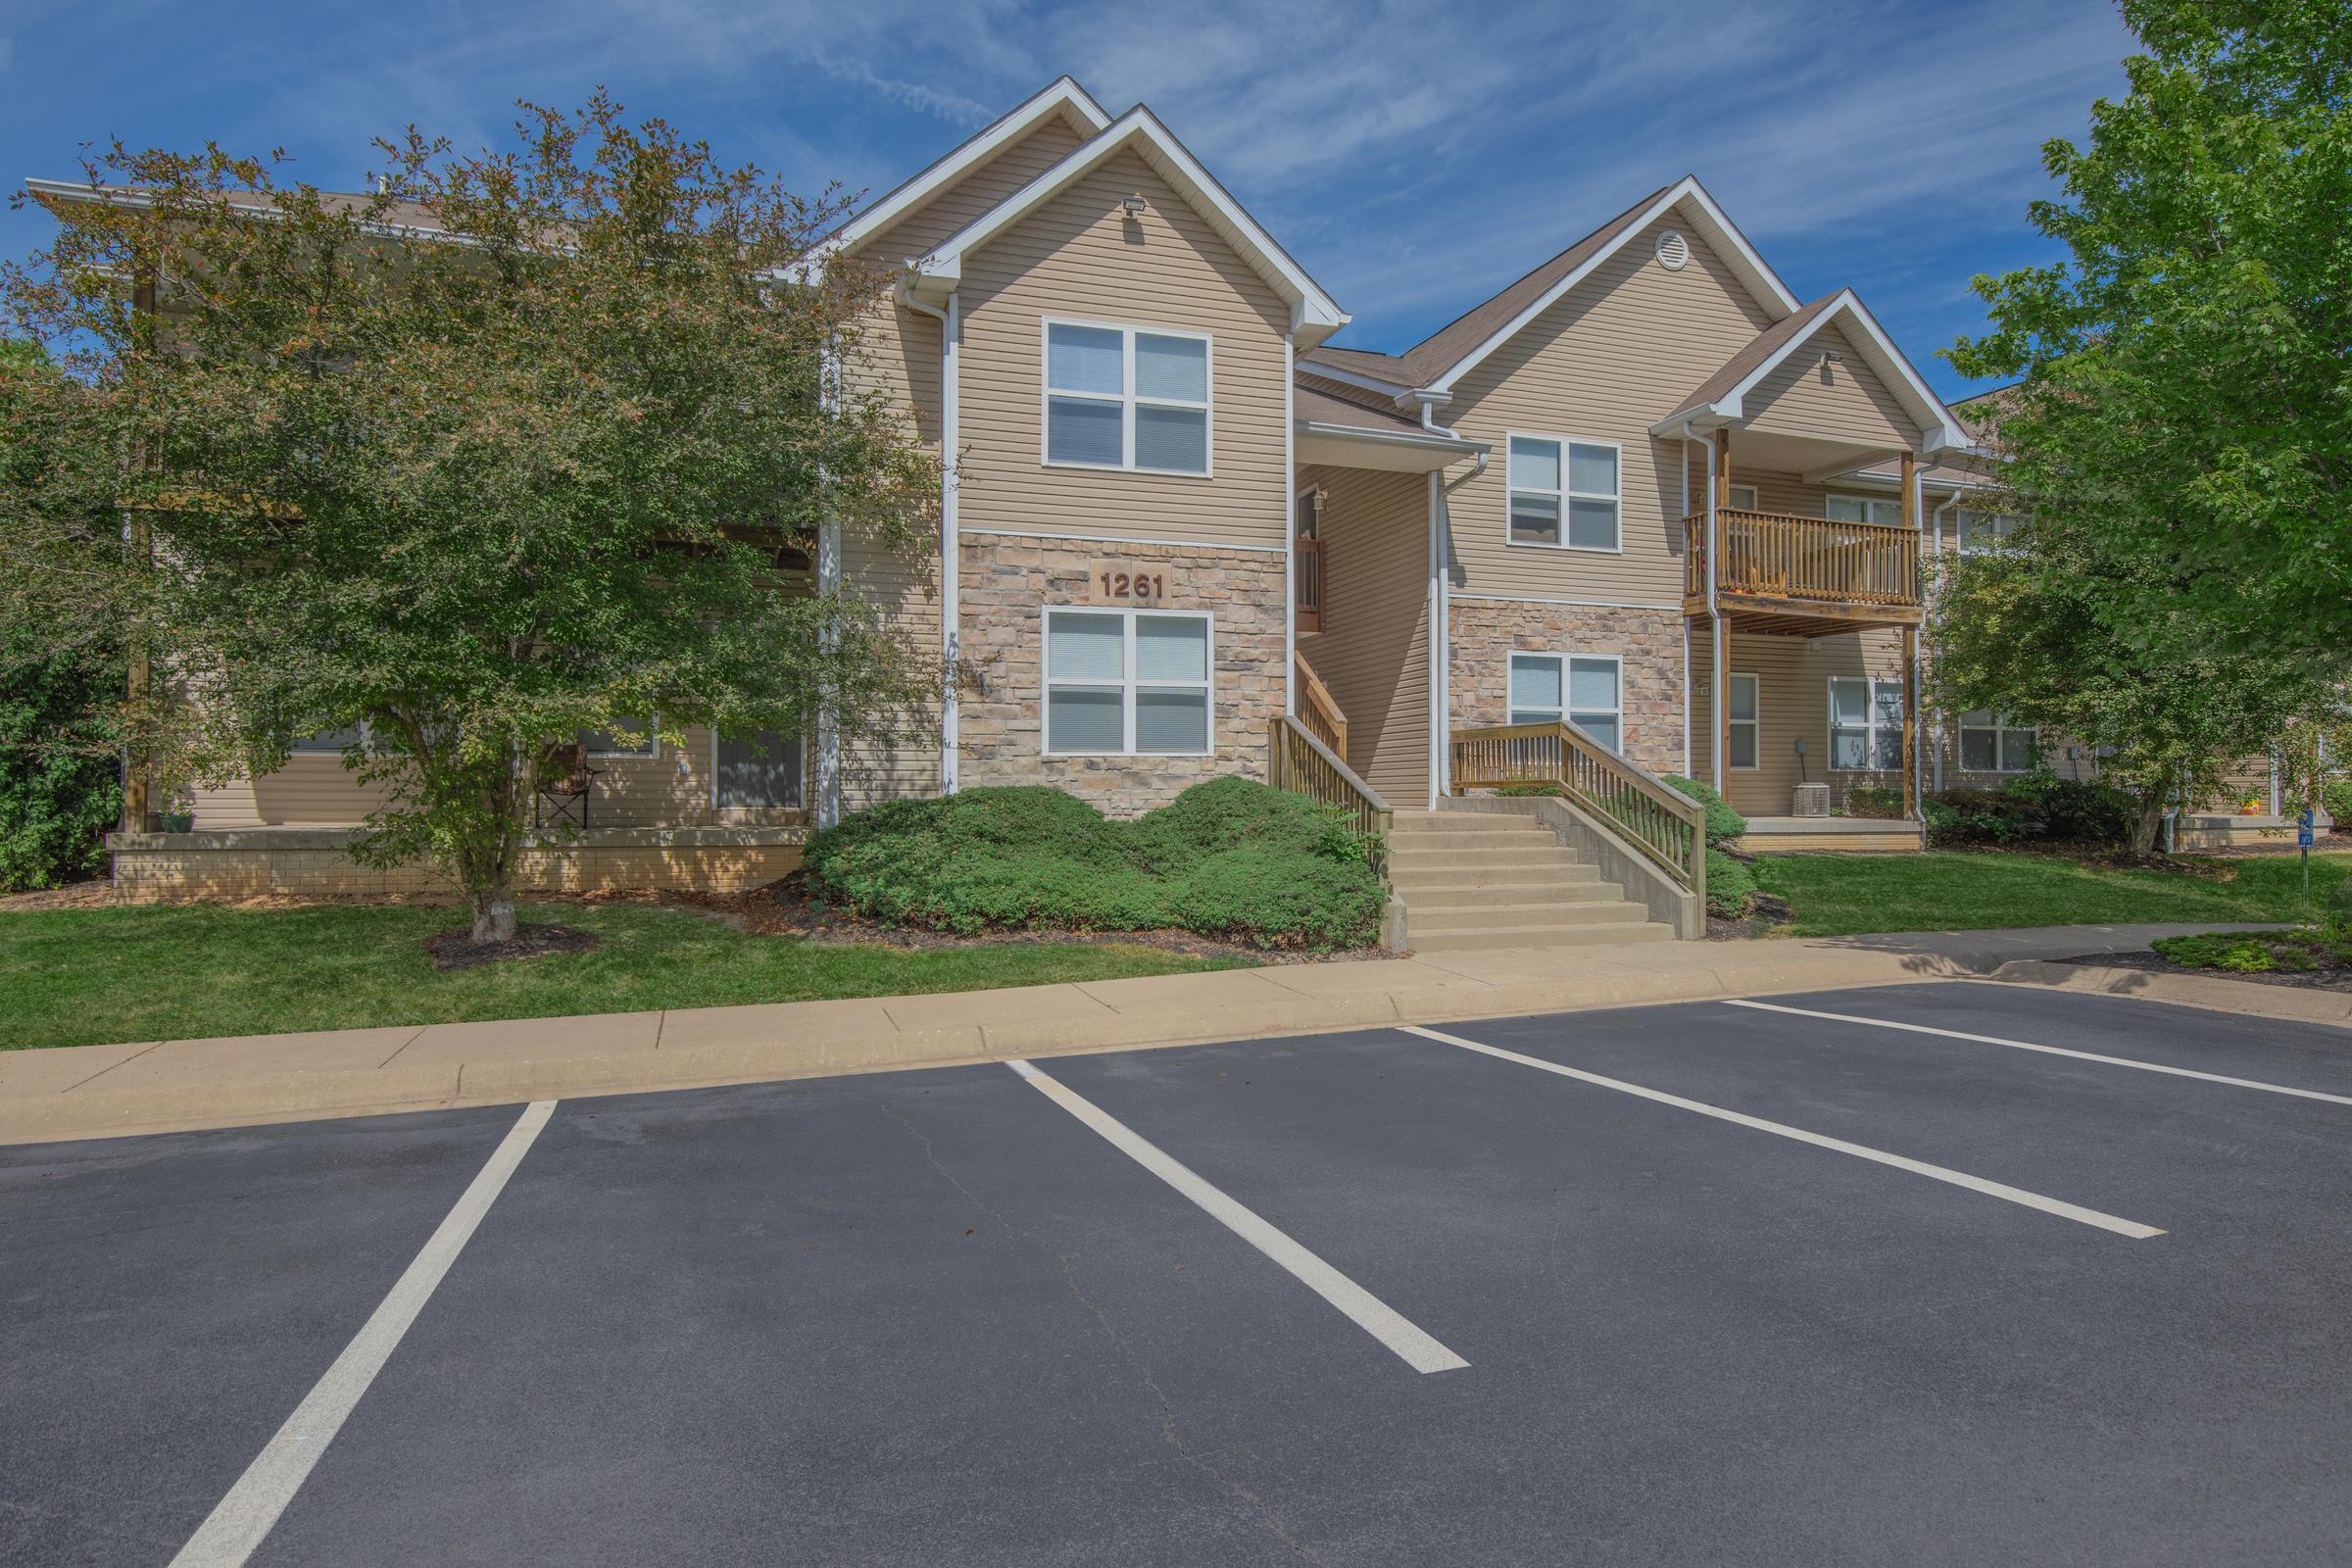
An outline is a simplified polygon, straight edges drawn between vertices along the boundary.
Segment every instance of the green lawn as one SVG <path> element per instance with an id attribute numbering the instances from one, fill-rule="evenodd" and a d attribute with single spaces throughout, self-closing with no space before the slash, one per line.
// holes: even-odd
<path id="1" fill-rule="evenodd" d="M 462 919 L 462 911 L 424 906 L 342 906 L 270 911 L 156 906 L 0 913 L 0 1049 L 49 1046 L 954 991 L 1237 967 L 1241 960 L 1201 959 L 1135 946 L 1021 944 L 912 953 L 751 936 L 693 912 L 643 906 L 542 906 L 523 910 L 525 920 L 558 921 L 599 933 L 596 950 L 444 973 L 433 969 L 422 942 Z"/>
<path id="2" fill-rule="evenodd" d="M 1790 936 L 1833 936 L 1879 932 L 2114 923 L 2295 921 L 2313 913 L 2301 901 L 2299 863 L 2291 855 L 2224 861 L 2237 872 L 2230 882 L 2160 871 L 2103 869 L 2039 855 L 1943 851 L 1911 856 L 1759 856 L 1754 871 L 1761 889 L 1788 900 L 1795 913 Z M 2352 853 L 2314 854 L 2311 859 L 2312 897 L 2321 905 L 2337 882 L 2352 875 Z"/>

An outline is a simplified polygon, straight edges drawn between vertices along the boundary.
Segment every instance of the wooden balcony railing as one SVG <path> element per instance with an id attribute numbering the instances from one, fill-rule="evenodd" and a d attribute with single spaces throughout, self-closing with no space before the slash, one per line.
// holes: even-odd
<path id="1" fill-rule="evenodd" d="M 1322 632 L 1325 586 L 1319 538 L 1300 538 L 1296 540 L 1293 568 L 1298 631 L 1303 634 Z"/>
<path id="2" fill-rule="evenodd" d="M 1349 767 L 1342 759 L 1295 717 L 1277 714 L 1270 722 L 1269 783 L 1342 808 L 1350 816 L 1358 832 L 1385 838 L 1395 825 L 1393 808 Z"/>
<path id="3" fill-rule="evenodd" d="M 1919 532 L 1904 525 L 1838 521 L 1727 509 L 1717 510 L 1723 553 L 1715 585 L 1719 594 L 1823 605 L 1910 611 L 1922 606 Z M 1686 603 L 1703 601 L 1708 591 L 1708 554 L 1711 543 L 1707 513 L 1686 517 Z"/>
<path id="4" fill-rule="evenodd" d="M 1298 715 L 1302 724 L 1333 752 L 1344 760 L 1348 754 L 1348 720 L 1336 700 L 1302 656 L 1294 660 L 1298 682 Z"/>
<path id="5" fill-rule="evenodd" d="M 1454 791 L 1518 784 L 1556 784 L 1568 801 L 1602 819 L 1668 873 L 1678 885 L 1704 898 L 1705 815 L 1703 808 L 1570 723 L 1551 722 L 1455 730 L 1451 739 L 1451 775 Z"/>

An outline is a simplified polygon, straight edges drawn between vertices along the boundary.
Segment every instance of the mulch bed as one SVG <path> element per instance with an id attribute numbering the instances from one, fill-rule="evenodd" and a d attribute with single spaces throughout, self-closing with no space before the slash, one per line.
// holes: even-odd
<path id="1" fill-rule="evenodd" d="M 2191 967 L 2179 964 L 2151 951 L 2134 953 L 2090 955 L 2057 961 L 2091 967 L 2120 968 L 2146 972 L 2248 982 L 2293 988 L 2352 992 L 2352 969 L 2323 968 L 2306 971 L 2276 970 L 2261 972 L 2242 972 L 2207 967 Z"/>
<path id="2" fill-rule="evenodd" d="M 514 938 L 502 942 L 475 944 L 470 939 L 470 927 L 454 927 L 429 937 L 425 945 L 437 971 L 453 971 L 506 961 L 526 959 L 554 954 L 587 952 L 599 944 L 596 934 L 564 924 L 518 924 Z"/>
<path id="3" fill-rule="evenodd" d="M 1710 941 L 1747 940 L 1772 936 L 1794 919 L 1794 910 L 1788 901 L 1776 895 L 1760 892 L 1754 896 L 1748 915 L 1738 918 L 1723 918 L 1710 914 L 1706 920 L 1706 938 Z"/>

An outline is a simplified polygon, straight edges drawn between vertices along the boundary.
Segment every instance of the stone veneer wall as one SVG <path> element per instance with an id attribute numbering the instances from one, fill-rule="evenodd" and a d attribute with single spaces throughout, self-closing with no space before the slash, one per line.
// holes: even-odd
<path id="1" fill-rule="evenodd" d="M 1511 652 L 1608 655 L 1620 657 L 1622 719 L 1625 755 L 1653 773 L 1680 773 L 1684 762 L 1683 709 L 1684 625 L 1680 612 L 1455 599 L 1451 604 L 1451 723 L 1455 729 L 1508 723 L 1508 664 Z"/>
<path id="2" fill-rule="evenodd" d="M 1278 553 L 1052 539 L 1018 535 L 966 534 L 961 541 L 959 604 L 962 654 L 972 671 L 959 703 L 961 785 L 1044 784 L 1065 789 L 1113 815 L 1134 815 L 1165 803 L 1194 783 L 1228 774 L 1266 778 L 1269 720 L 1286 707 L 1285 564 Z M 1212 756 L 1049 758 L 1043 755 L 1043 608 L 1114 608 L 1089 589 L 1097 564 L 1163 574 L 1168 592 L 1160 604 L 1132 606 L 1212 612 Z"/>
<path id="3" fill-rule="evenodd" d="M 277 896 L 318 898 L 451 893 L 451 883 L 425 867 L 375 868 L 356 863 L 344 851 L 347 829 L 256 829 L 170 834 L 110 835 L 116 896 L 128 903 L 189 903 Z M 781 877 L 800 865 L 805 830 L 796 828 L 600 830 L 590 841 L 526 849 L 518 879 L 518 892 L 576 892 L 661 889 L 727 893 L 749 890 Z"/>

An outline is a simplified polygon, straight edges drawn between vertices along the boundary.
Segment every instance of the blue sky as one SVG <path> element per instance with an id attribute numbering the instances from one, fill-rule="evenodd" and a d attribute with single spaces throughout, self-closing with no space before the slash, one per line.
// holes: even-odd
<path id="1" fill-rule="evenodd" d="M 370 167 L 368 138 L 415 123 L 467 146 L 504 139 L 516 96 L 568 107 L 604 83 L 635 114 L 658 114 L 795 185 L 885 189 L 1059 73 L 1073 73 L 1114 112 L 1147 100 L 1355 318 L 1341 343 L 1400 350 L 1661 183 L 1695 172 L 1802 298 L 1853 285 L 1942 392 L 1969 390 L 1933 352 L 1983 322 L 1967 279 L 2047 257 L 2025 223 L 2026 203 L 2049 190 L 2037 149 L 2051 135 L 2080 136 L 2094 97 L 2119 91 L 2131 38 L 2102 0 L 1991 0 L 1940 5 L 1761 0 L 1698 10 L 1645 0 L 1448 6 L 1328 1 L 1047 5 L 1013 0 L 442 0 L 191 5 L 182 0 L 8 0 L 0 29 L 0 177 L 75 175 L 80 142 L 118 135 L 134 145 L 285 147 L 317 185 L 355 189 Z M 0 254 L 22 255 L 43 241 L 48 220 L 29 210 L 0 214 Z"/>

